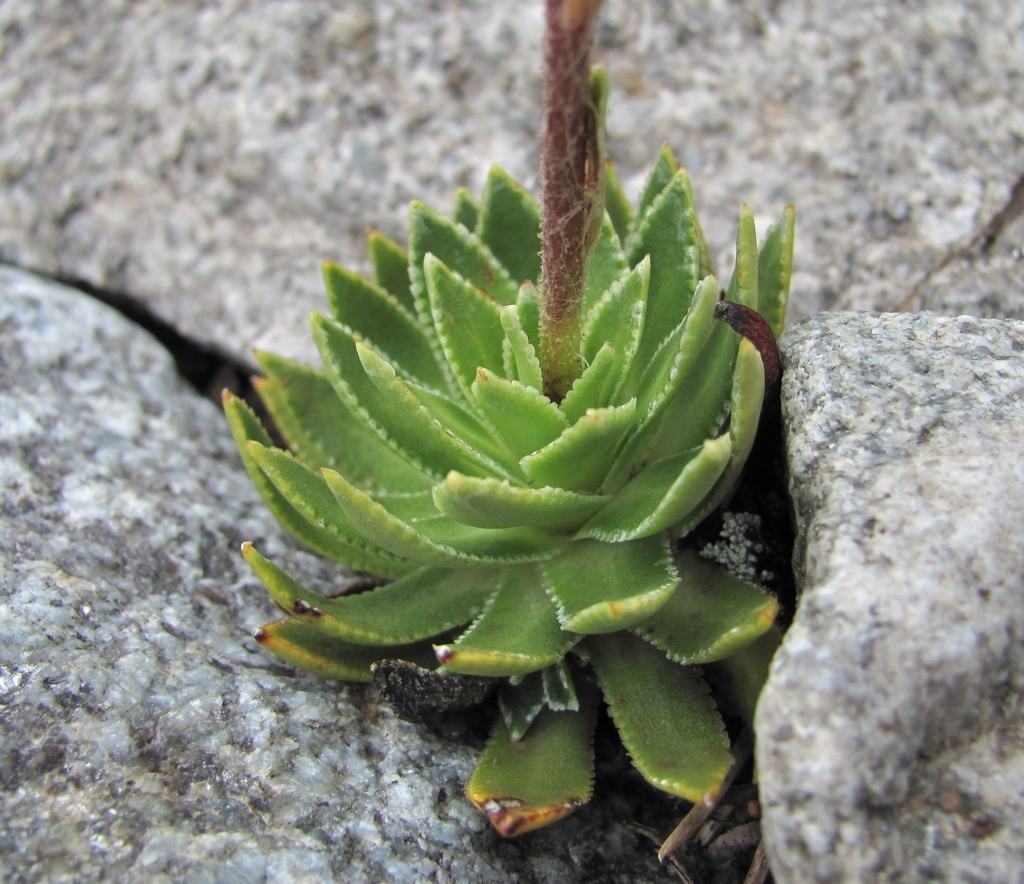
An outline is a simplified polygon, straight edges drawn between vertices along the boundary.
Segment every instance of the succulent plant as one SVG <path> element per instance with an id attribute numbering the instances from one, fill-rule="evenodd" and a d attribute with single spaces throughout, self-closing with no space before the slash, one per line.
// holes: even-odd
<path id="1" fill-rule="evenodd" d="M 492 168 L 479 203 L 461 191 L 451 218 L 415 202 L 410 209 L 408 250 L 375 230 L 368 235 L 371 280 L 331 263 L 323 267 L 330 311 L 310 320 L 322 369 L 260 351 L 257 391 L 288 447 L 279 448 L 244 401 L 226 393 L 225 409 L 245 465 L 266 503 L 282 524 L 309 548 L 380 580 L 378 585 L 325 596 L 304 587 L 246 543 L 244 557 L 287 616 L 256 631 L 262 646 L 298 667 L 338 679 L 369 681 L 375 664 L 397 659 L 434 672 L 426 680 L 472 675 L 500 681 L 500 703 L 494 731 L 466 791 L 503 835 L 517 834 L 558 819 L 589 798 L 593 780 L 592 735 L 602 696 L 637 770 L 656 788 L 697 802 L 719 791 L 732 762 L 729 738 L 700 666 L 732 659 L 734 674 L 755 667 L 779 605 L 771 595 L 679 545 L 682 538 L 729 498 L 753 444 L 766 387 L 759 349 L 719 318 L 756 310 L 777 335 L 788 301 L 794 215 L 788 207 L 758 250 L 752 212 L 741 210 L 733 276 L 722 303 L 686 173 L 665 148 L 658 158 L 634 210 L 601 155 L 603 197 L 590 220 L 579 326 L 566 383 L 553 386 L 542 367 L 545 304 L 534 283 L 542 278 L 538 205 L 503 170 Z M 602 124 L 606 82 L 599 70 L 590 79 L 596 123 Z"/>

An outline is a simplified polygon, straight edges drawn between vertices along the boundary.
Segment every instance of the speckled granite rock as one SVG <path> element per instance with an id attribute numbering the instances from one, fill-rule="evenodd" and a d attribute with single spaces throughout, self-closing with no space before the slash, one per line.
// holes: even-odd
<path id="1" fill-rule="evenodd" d="M 439 5 L 399 0 L 340 4 L 324 0 L 249 1 L 201 5 L 145 0 L 130 3 L 8 0 L 0 5 L 0 260 L 138 296 L 185 333 L 241 356 L 275 318 L 298 322 L 323 303 L 317 262 L 325 257 L 363 266 L 362 230 L 372 224 L 404 240 L 406 203 L 414 197 L 445 208 L 460 184 L 478 191 L 490 162 L 500 163 L 533 188 L 538 147 L 542 3 L 508 4 L 469 0 Z M 1019 216 L 1024 108 L 1018 97 L 1024 62 L 1017 38 L 1024 28 L 1024 6 L 1015 0 L 831 3 L 640 3 L 607 0 L 600 23 L 598 56 L 612 72 L 609 147 L 633 195 L 662 142 L 671 143 L 693 174 L 704 226 L 721 265 L 727 265 L 738 204 L 747 200 L 765 223 L 790 201 L 800 212 L 793 318 L 830 308 L 908 306 L 1024 318 L 1024 273 Z"/>
<path id="2" fill-rule="evenodd" d="M 178 382 L 169 357 L 150 337 L 112 311 L 73 291 L 0 267 L 0 867 L 4 881 L 418 881 L 535 882 L 660 880 L 653 847 L 627 830 L 633 799 L 626 795 L 585 808 L 561 827 L 503 844 L 461 795 L 477 747 L 467 727 L 418 728 L 395 719 L 369 692 L 299 676 L 262 652 L 246 632 L 272 615 L 265 596 L 236 553 L 241 540 L 251 538 L 314 582 L 329 586 L 331 570 L 295 552 L 259 503 L 234 452 L 221 414 Z"/>
<path id="3" fill-rule="evenodd" d="M 766 840 L 777 882 L 893 881 L 1018 882 L 1024 871 L 1024 543 L 1024 323 L 916 315 L 844 315 L 819 316 L 787 333 L 783 408 L 788 430 L 789 468 L 799 531 L 796 560 L 805 590 L 793 624 L 776 659 L 758 710 L 758 761 Z"/>

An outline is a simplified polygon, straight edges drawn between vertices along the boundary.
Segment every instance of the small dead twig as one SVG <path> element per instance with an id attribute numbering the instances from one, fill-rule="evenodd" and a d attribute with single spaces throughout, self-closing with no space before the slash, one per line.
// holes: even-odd
<path id="1" fill-rule="evenodd" d="M 761 840 L 756 849 L 752 863 L 744 879 L 743 884 L 764 884 L 769 874 L 769 868 L 767 855 L 763 839 Z"/>
<path id="2" fill-rule="evenodd" d="M 734 748 L 734 761 L 723 782 L 719 794 L 711 800 L 695 804 L 661 846 L 658 855 L 659 861 L 663 862 L 698 832 L 714 811 L 719 799 L 728 791 L 739 772 L 750 758 L 753 748 L 753 734 L 748 728 L 741 733 Z"/>

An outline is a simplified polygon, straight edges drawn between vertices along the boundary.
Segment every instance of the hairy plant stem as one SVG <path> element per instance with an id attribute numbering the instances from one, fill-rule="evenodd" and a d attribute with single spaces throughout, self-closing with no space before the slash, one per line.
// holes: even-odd
<path id="1" fill-rule="evenodd" d="M 540 358 L 545 393 L 557 402 L 563 398 L 581 372 L 580 355 L 581 319 L 587 259 L 592 232 L 595 198 L 603 209 L 603 193 L 597 194 L 597 182 L 603 178 L 603 159 L 600 155 L 600 121 L 590 87 L 590 52 L 593 41 L 593 25 L 601 0 L 546 0 L 544 135 L 541 164 L 542 195 Z"/>

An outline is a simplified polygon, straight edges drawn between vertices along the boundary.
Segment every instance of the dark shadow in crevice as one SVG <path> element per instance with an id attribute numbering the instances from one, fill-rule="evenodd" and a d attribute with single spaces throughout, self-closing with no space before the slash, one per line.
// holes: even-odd
<path id="1" fill-rule="evenodd" d="M 127 294 L 102 288 L 82 279 L 68 276 L 49 276 L 56 282 L 72 287 L 110 307 L 149 333 L 160 342 L 171 355 L 181 378 L 201 395 L 219 403 L 222 390 L 226 388 L 250 401 L 252 397 L 251 372 L 248 366 L 224 352 L 191 339 L 156 314 L 143 302 Z"/>

